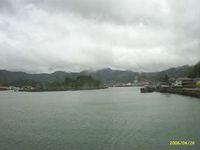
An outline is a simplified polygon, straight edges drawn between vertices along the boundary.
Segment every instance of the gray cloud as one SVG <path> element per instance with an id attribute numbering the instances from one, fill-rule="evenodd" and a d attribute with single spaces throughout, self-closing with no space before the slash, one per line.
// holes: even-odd
<path id="1" fill-rule="evenodd" d="M 109 22 L 113 22 L 121 24 L 128 24 L 130 23 L 135 24 L 142 23 L 147 25 L 152 24 L 154 25 L 159 24 L 163 24 L 162 15 L 167 13 L 166 2 L 164 1 L 160 2 L 153 0 L 150 1 L 146 0 L 125 0 L 116 2 L 115 0 L 56 0 L 58 1 L 52 0 L 45 0 L 41 1 L 37 0 L 29 0 L 28 2 L 33 4 L 40 8 L 50 12 L 53 13 L 72 13 L 81 16 L 85 18 L 98 20 L 98 21 L 102 22 L 104 21 Z"/>
<path id="2" fill-rule="evenodd" d="M 19 70 L 31 72 L 45 72 L 58 70 L 75 71 L 79 71 L 85 69 L 98 69 L 108 67 L 138 71 L 156 71 L 179 65 L 193 64 L 199 61 L 200 51 L 199 49 L 200 45 L 200 23 L 199 19 L 200 15 L 199 0 L 180 0 L 176 1 L 170 0 L 126 0 L 122 1 L 106 0 L 12 0 L 0 0 L 0 68 L 12 70 Z"/>
<path id="3" fill-rule="evenodd" d="M 0 13 L 13 13 L 13 9 L 14 11 L 12 3 L 8 0 L 0 0 Z"/>

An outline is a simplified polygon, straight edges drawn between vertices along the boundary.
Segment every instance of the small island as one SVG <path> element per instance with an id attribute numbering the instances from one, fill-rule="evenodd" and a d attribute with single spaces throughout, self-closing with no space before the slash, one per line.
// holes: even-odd
<path id="1" fill-rule="evenodd" d="M 93 78 L 92 76 L 81 75 L 74 78 L 72 78 L 66 77 L 64 82 L 60 82 L 56 81 L 43 84 L 39 83 L 37 83 L 35 87 L 31 86 L 25 86 L 19 89 L 19 91 L 34 92 L 52 91 L 60 91 L 77 90 L 89 90 L 98 89 L 102 89 L 106 88 L 105 86 L 101 84 L 101 82 Z"/>

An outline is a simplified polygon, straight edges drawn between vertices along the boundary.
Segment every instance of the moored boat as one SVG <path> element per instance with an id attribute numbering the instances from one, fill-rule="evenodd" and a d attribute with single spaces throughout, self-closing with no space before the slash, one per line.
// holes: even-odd
<path id="1" fill-rule="evenodd" d="M 140 91 L 142 93 L 150 93 L 155 91 L 155 88 L 152 86 L 145 86 L 141 88 Z"/>

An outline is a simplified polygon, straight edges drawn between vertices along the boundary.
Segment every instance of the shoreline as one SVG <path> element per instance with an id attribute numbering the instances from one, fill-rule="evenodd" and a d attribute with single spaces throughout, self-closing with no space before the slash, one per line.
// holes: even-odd
<path id="1" fill-rule="evenodd" d="M 57 92 L 62 91 L 76 91 L 91 90 L 97 90 L 102 89 L 106 89 L 109 87 L 100 87 L 98 88 L 87 88 L 73 89 L 40 89 L 26 90 L 19 90 L 19 92 L 54 92 L 59 91 Z"/>
<path id="2" fill-rule="evenodd" d="M 195 97 L 200 98 L 200 88 L 178 88 L 166 87 L 162 87 L 158 88 L 147 86 L 148 87 L 144 87 L 140 88 L 140 92 L 143 93 L 150 93 L 154 92 L 165 93 L 176 94 L 186 96 Z"/>

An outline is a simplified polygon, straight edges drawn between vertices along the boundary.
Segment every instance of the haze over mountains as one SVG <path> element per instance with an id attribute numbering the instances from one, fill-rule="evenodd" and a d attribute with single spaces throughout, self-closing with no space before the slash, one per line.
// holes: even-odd
<path id="1" fill-rule="evenodd" d="M 105 84 L 116 83 L 116 82 L 121 83 L 125 83 L 132 82 L 136 79 L 141 80 L 149 80 L 153 81 L 158 80 L 164 76 L 167 75 L 170 77 L 182 77 L 187 76 L 191 69 L 191 66 L 186 65 L 179 67 L 175 68 L 171 68 L 163 71 L 157 72 L 144 72 L 142 73 L 130 71 L 115 70 L 108 68 L 103 69 L 95 71 L 90 71 L 86 70 L 81 72 L 76 73 L 74 72 L 68 72 L 58 71 L 53 73 L 49 73 L 31 74 L 23 72 L 15 72 L 4 70 L 0 70 L 0 84 L 3 85 L 7 84 L 12 85 L 18 85 L 20 81 L 20 84 L 31 84 L 39 82 L 39 83 L 56 82 L 62 82 L 64 81 L 66 77 L 73 78 L 74 78 L 80 75 L 89 75 Z"/>

